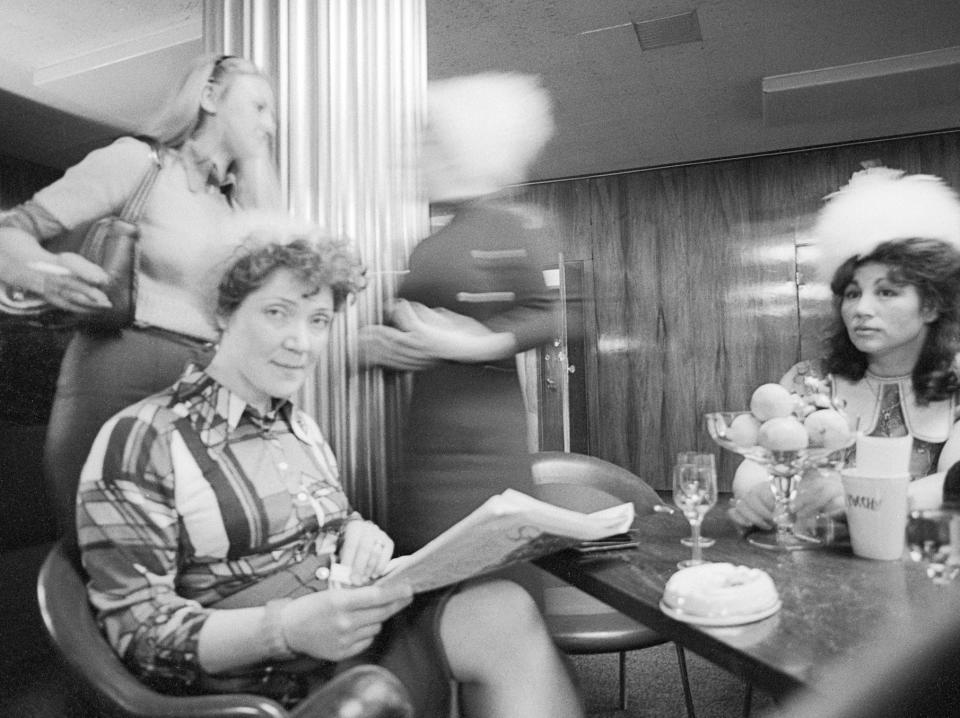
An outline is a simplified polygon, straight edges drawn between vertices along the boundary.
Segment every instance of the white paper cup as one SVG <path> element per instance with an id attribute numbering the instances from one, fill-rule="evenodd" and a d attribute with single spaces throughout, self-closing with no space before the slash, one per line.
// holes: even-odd
<path id="1" fill-rule="evenodd" d="M 897 475 L 877 475 L 858 468 L 844 469 L 841 476 L 844 491 L 847 520 L 853 552 L 857 555 L 866 558 L 884 560 L 897 560 L 902 557 L 905 547 L 905 535 L 908 509 L 907 490 L 911 477 L 907 472 Z"/>
<path id="2" fill-rule="evenodd" d="M 856 468 L 861 471 L 877 475 L 899 475 L 909 472 L 912 449 L 913 438 L 910 434 L 902 437 L 890 437 L 858 435 L 856 442 Z"/>

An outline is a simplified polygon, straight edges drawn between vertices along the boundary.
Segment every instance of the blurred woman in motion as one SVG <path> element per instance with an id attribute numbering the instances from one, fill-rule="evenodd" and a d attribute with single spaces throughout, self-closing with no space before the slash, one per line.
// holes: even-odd
<path id="1" fill-rule="evenodd" d="M 135 326 L 111 334 L 81 329 L 74 336 L 63 359 L 47 433 L 44 464 L 46 476 L 60 502 L 57 516 L 72 516 L 74 491 L 83 461 L 100 426 L 118 410 L 170 384 L 190 360 L 203 364 L 209 360 L 217 332 L 212 313 L 217 282 L 235 245 L 225 238 L 224 226 L 238 209 L 277 209 L 280 204 L 279 184 L 272 156 L 275 121 L 274 93 L 264 73 L 244 58 L 212 55 L 197 58 L 157 114 L 136 137 L 124 137 L 91 153 L 64 176 L 0 218 L 0 280 L 41 296 L 54 306 L 81 315 L 110 303 L 102 289 L 107 276 L 100 267 L 71 252 L 53 253 L 44 246 L 65 232 L 80 231 L 101 217 L 118 214 L 153 161 L 162 163 L 139 220 L 140 267 Z M 158 159 L 144 137 L 159 144 Z M 60 526 L 69 537 L 73 525 Z"/>
<path id="2" fill-rule="evenodd" d="M 960 366 L 956 360 L 960 345 L 960 199 L 938 178 L 879 167 L 858 171 L 844 188 L 829 196 L 813 232 L 820 254 L 820 270 L 830 280 L 835 316 L 824 359 L 797 363 L 780 382 L 795 394 L 808 395 L 817 390 L 825 378 L 833 400 L 842 402 L 846 412 L 859 418 L 858 431 L 871 436 L 913 436 L 911 493 L 916 496 L 939 490 L 944 471 L 960 458 L 960 400 Z M 734 480 L 734 503 L 729 516 L 742 525 L 771 528 L 773 497 L 765 473 L 755 463 L 743 461 Z M 795 507 L 799 516 L 843 512 L 843 489 L 834 471 L 802 480 Z"/>
<path id="3" fill-rule="evenodd" d="M 505 73 L 486 73 L 431 82 L 428 93 L 428 118 L 422 150 L 423 171 L 433 212 L 453 214 L 449 224 L 420 242 L 414 250 L 388 326 L 367 326 L 361 336 L 364 361 L 391 369 L 415 372 L 412 397 L 405 426 L 403 472 L 390 480 L 388 514 L 391 534 L 404 552 L 415 550 L 479 506 L 485 499 L 508 488 L 533 492 L 525 410 L 515 357 L 520 352 L 547 343 L 557 335 L 557 295 L 545 282 L 544 269 L 557 266 L 557 243 L 551 223 L 541 210 L 509 200 L 503 189 L 526 178 L 529 167 L 554 132 L 550 98 L 533 76 Z"/>

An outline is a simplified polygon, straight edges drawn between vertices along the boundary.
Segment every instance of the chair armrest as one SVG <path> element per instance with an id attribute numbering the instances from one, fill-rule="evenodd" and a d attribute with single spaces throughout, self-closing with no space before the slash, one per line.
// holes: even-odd
<path id="1" fill-rule="evenodd" d="M 336 676 L 321 689 L 312 693 L 291 711 L 293 718 L 303 718 L 321 716 L 325 718 L 413 718 L 413 707 L 405 686 L 389 671 L 379 666 L 363 664 L 355 666 Z"/>
<path id="2" fill-rule="evenodd" d="M 82 681 L 84 689 L 94 694 L 101 706 L 111 712 L 146 718 L 232 718 L 239 716 L 254 718 L 285 718 L 289 715 L 278 703 L 262 696 L 242 694 L 195 696 L 170 696 L 153 691 L 131 674 L 103 637 L 95 620 L 79 570 L 70 559 L 59 541 L 50 551 L 40 570 L 37 587 L 40 610 L 46 628 L 59 653 L 73 674 Z"/>

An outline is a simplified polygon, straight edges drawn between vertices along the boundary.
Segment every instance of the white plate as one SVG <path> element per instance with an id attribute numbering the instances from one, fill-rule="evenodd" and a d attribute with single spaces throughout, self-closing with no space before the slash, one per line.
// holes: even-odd
<path id="1" fill-rule="evenodd" d="M 711 627 L 735 626 L 755 622 L 767 618 L 780 610 L 783 602 L 779 599 L 769 607 L 753 613 L 716 617 L 695 616 L 670 607 L 661 600 L 660 608 L 666 615 L 678 621 Z"/>

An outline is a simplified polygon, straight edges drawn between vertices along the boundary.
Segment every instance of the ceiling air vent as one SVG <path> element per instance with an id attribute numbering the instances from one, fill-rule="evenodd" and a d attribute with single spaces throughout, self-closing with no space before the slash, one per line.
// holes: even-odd
<path id="1" fill-rule="evenodd" d="M 702 37 L 696 11 L 645 21 L 633 21 L 632 25 L 640 45 L 643 50 L 701 41 Z"/>

